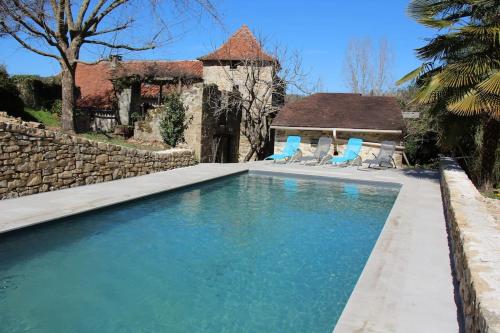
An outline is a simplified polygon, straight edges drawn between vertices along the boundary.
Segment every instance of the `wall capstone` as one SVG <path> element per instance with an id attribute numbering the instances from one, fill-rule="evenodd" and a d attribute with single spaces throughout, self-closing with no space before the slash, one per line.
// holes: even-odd
<path id="1" fill-rule="evenodd" d="M 490 211 L 486 204 L 487 199 L 481 195 L 455 160 L 445 157 L 441 157 L 441 185 L 446 218 L 450 235 L 453 258 L 463 307 L 466 332 L 500 333 L 500 215 L 493 212 L 499 212 L 498 202 L 493 205 L 498 208 Z"/>

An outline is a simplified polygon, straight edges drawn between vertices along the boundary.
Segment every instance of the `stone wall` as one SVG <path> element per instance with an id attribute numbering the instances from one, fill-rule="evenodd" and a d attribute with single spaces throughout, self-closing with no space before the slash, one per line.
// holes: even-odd
<path id="1" fill-rule="evenodd" d="M 244 66 L 245 65 L 239 66 L 235 69 L 231 69 L 229 65 L 222 65 L 218 62 L 214 62 L 213 64 L 208 64 L 206 61 L 203 68 L 203 75 L 204 83 L 208 85 L 213 84 L 217 85 L 221 91 L 232 91 L 234 84 L 238 85 L 241 94 L 245 95 L 250 92 L 245 87 L 245 83 L 248 79 L 248 75 L 252 68 L 250 65 Z M 259 79 L 264 82 L 272 82 L 274 67 L 271 65 L 259 67 L 258 71 Z M 267 89 L 267 84 L 262 84 L 262 90 Z M 259 93 L 259 89 L 255 89 L 254 93 Z"/>
<path id="2" fill-rule="evenodd" d="M 255 88 L 252 89 L 252 92 L 262 96 L 268 92 L 269 84 L 275 77 L 274 73 L 275 69 L 272 64 L 266 65 L 256 69 L 249 65 L 240 65 L 233 69 L 227 64 L 222 64 L 218 62 L 209 63 L 205 61 L 203 69 L 203 76 L 205 84 L 214 84 L 223 92 L 229 92 L 233 90 L 233 86 L 237 85 L 241 94 L 245 98 L 250 92 L 245 86 L 248 79 L 248 75 L 251 70 L 256 70 L 258 74 L 259 79 L 262 83 L 258 83 Z M 250 142 L 241 132 L 238 137 L 238 159 L 241 163 L 250 150 Z M 268 103 L 272 103 L 272 99 L 270 99 Z M 241 124 L 240 127 L 241 129 L 244 124 Z M 256 159 L 257 155 L 252 158 Z"/>
<path id="3" fill-rule="evenodd" d="M 386 140 L 395 141 L 398 146 L 401 142 L 402 134 L 368 133 L 357 133 L 339 132 L 337 135 L 337 141 L 332 143 L 330 154 L 334 155 L 334 148 L 341 155 L 345 149 L 345 145 L 350 137 L 362 138 L 364 141 L 360 155 L 363 160 L 374 158 L 373 154 L 377 155 L 379 151 L 379 143 Z M 275 153 L 283 151 L 288 135 L 297 135 L 301 136 L 301 143 L 300 148 L 304 156 L 312 155 L 316 149 L 318 139 L 322 136 L 332 137 L 333 135 L 332 131 L 289 130 L 277 129 L 275 133 Z M 402 156 L 403 152 L 402 149 L 397 149 L 393 157 L 397 167 L 401 167 L 403 158 Z"/>
<path id="4" fill-rule="evenodd" d="M 451 249 L 463 307 L 466 332 L 500 333 L 500 202 L 485 198 L 480 194 L 456 161 L 450 158 L 441 158 L 441 185 L 446 218 L 451 241 Z"/>
<path id="5" fill-rule="evenodd" d="M 0 117 L 0 199 L 10 198 L 54 190 L 142 175 L 186 166 L 195 165 L 193 150 L 179 149 L 157 152 L 138 150 L 99 142 L 33 127 L 26 123 L 7 120 L 8 118 Z"/>
<path id="6" fill-rule="evenodd" d="M 186 144 L 194 150 L 196 158 L 199 162 L 200 158 L 201 144 L 202 139 L 201 134 L 203 107 L 204 83 L 195 83 L 187 87 L 185 86 L 182 87 L 181 98 L 184 104 L 187 109 L 186 114 L 186 119 L 189 119 L 189 125 L 184 133 Z"/>
<path id="7" fill-rule="evenodd" d="M 202 132 L 201 128 L 203 108 L 203 97 L 204 87 L 203 83 L 194 83 L 194 84 L 182 86 L 181 94 L 181 98 L 186 109 L 186 119 L 190 120 L 188 128 L 184 131 L 185 140 L 187 145 L 194 150 L 195 156 L 199 162 L 200 156 L 202 136 Z M 152 142 L 164 142 L 160 133 L 160 124 L 162 117 L 163 110 L 161 107 L 148 110 L 144 120 L 135 122 L 134 139 L 141 141 Z"/>

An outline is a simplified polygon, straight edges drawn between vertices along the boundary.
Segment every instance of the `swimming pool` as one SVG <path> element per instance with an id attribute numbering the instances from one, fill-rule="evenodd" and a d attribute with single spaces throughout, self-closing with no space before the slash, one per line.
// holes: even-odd
<path id="1" fill-rule="evenodd" d="M 0 236 L 0 332 L 311 332 L 331 332 L 347 301 L 385 222 L 399 190 L 392 186 L 375 186 L 319 179 L 264 175 L 244 174 L 100 210 Z"/>

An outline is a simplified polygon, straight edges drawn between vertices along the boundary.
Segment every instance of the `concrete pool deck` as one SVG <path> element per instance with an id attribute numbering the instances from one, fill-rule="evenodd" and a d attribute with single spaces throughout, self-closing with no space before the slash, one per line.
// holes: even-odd
<path id="1" fill-rule="evenodd" d="M 247 171 L 277 172 L 330 177 L 346 180 L 397 183 L 403 185 L 382 232 L 335 328 L 334 333 L 354 332 L 459 332 L 459 327 L 446 229 L 438 173 L 433 171 L 405 170 L 358 170 L 354 168 L 309 167 L 297 165 L 277 165 L 267 162 L 255 162 L 244 164 L 204 164 L 136 177 L 0 201 L 2 216 L 0 223 L 0 233 L 115 204 L 221 177 Z"/>
<path id="2" fill-rule="evenodd" d="M 120 203 L 198 183 L 241 172 L 247 171 L 248 167 L 243 164 L 200 164 L 195 166 L 181 168 L 135 177 L 89 185 L 25 196 L 14 199 L 0 200 L 0 211 L 2 215 L 0 222 L 0 233 L 9 231 L 53 220 Z"/>

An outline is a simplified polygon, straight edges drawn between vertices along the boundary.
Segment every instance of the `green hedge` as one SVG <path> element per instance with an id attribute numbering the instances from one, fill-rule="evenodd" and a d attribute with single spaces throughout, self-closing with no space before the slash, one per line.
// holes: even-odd
<path id="1" fill-rule="evenodd" d="M 20 96 L 26 106 L 36 109 L 45 109 L 50 110 L 56 100 L 61 100 L 62 89 L 59 80 L 55 77 L 43 78 L 38 76 L 28 75 L 16 75 L 11 78 L 16 85 L 20 93 Z"/>
<path id="2" fill-rule="evenodd" d="M 22 100 L 19 95 L 19 92 L 16 86 L 6 71 L 5 67 L 0 66 L 0 111 L 6 111 L 10 115 L 16 117 L 24 117 L 24 104 Z"/>

